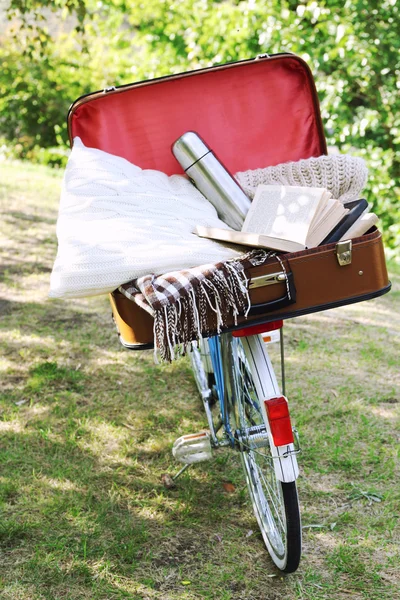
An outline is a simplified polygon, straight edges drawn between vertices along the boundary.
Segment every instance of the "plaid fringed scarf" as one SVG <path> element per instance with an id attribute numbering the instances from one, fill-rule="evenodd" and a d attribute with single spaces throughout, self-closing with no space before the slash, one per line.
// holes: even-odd
<path id="1" fill-rule="evenodd" d="M 245 269 L 261 264 L 276 254 L 263 250 L 254 250 L 244 255 L 239 259 L 232 259 L 228 261 L 169 273 L 161 276 L 147 275 L 118 287 L 120 292 L 151 314 L 154 318 L 155 355 L 159 354 L 161 360 L 170 361 L 180 355 L 185 354 L 189 343 L 211 333 L 220 333 L 221 329 L 227 326 L 230 316 L 236 325 L 238 315 L 247 315 L 251 306 Z"/>

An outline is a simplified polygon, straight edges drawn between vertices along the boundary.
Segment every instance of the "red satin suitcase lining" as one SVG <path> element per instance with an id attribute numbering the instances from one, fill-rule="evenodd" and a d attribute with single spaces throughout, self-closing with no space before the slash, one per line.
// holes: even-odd
<path id="1" fill-rule="evenodd" d="M 283 55 L 264 59 L 241 62 L 122 87 L 107 93 L 95 93 L 79 100 L 70 108 L 69 127 L 71 138 L 79 136 L 86 146 L 98 148 L 125 158 L 143 168 L 157 169 L 169 174 L 182 172 L 170 149 L 172 143 L 187 130 L 197 131 L 215 152 L 232 173 L 327 153 L 314 83 L 306 63 L 297 57 Z"/>

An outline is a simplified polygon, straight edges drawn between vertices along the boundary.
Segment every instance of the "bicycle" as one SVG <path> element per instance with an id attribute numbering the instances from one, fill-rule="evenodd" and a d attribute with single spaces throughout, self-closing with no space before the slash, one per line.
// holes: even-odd
<path id="1" fill-rule="evenodd" d="M 282 321 L 257 327 L 251 327 L 202 340 L 199 344 L 193 343 L 190 358 L 197 386 L 204 405 L 209 430 L 180 437 L 173 446 L 173 456 L 186 465 L 175 475 L 174 480 L 191 464 L 211 458 L 212 451 L 219 448 L 228 448 L 239 451 L 253 508 L 264 542 L 273 561 L 280 570 L 287 573 L 293 572 L 298 568 L 301 554 L 301 522 L 296 482 L 299 472 L 296 455 L 300 452 L 297 432 L 291 425 L 287 399 L 280 391 L 277 379 L 260 329 L 265 332 L 279 329 L 281 349 L 282 385 L 284 393 L 284 367 Z"/>

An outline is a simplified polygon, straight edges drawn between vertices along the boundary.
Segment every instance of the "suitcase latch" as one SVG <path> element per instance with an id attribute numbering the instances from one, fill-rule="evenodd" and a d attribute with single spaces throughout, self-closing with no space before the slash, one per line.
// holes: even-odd
<path id="1" fill-rule="evenodd" d="M 336 254 L 338 262 L 340 266 L 345 266 L 351 264 L 352 260 L 352 240 L 348 240 L 344 241 L 336 243 Z"/>
<path id="2" fill-rule="evenodd" d="M 252 278 L 249 283 L 249 289 L 252 289 L 265 286 L 283 282 L 286 281 L 286 272 L 279 272 L 277 273 L 273 273 L 260 276 Z"/>

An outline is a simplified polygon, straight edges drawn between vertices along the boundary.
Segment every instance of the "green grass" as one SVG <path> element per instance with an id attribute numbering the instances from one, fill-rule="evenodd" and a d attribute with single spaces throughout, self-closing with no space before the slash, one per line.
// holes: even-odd
<path id="1" fill-rule="evenodd" d="M 175 437 L 204 428 L 205 422 L 187 360 L 156 367 L 151 352 L 131 353 L 119 346 L 106 297 L 64 301 L 47 299 L 49 276 L 56 251 L 55 230 L 61 175 L 55 171 L 19 163 L 0 163 L 0 188 L 2 256 L 0 291 L 0 561 L 0 597 L 6 600 L 149 600 L 248 600 L 399 599 L 399 444 L 400 267 L 389 265 L 395 291 L 379 299 L 297 319 L 286 324 L 287 388 L 293 417 L 301 434 L 300 478 L 298 482 L 304 525 L 304 556 L 298 573 L 282 578 L 265 552 L 247 497 L 238 457 L 226 451 L 185 473 L 176 489 L 166 490 L 161 483 L 161 474 L 176 471 L 170 452 Z M 234 493 L 226 493 L 222 484 L 228 480 L 236 485 Z"/>

